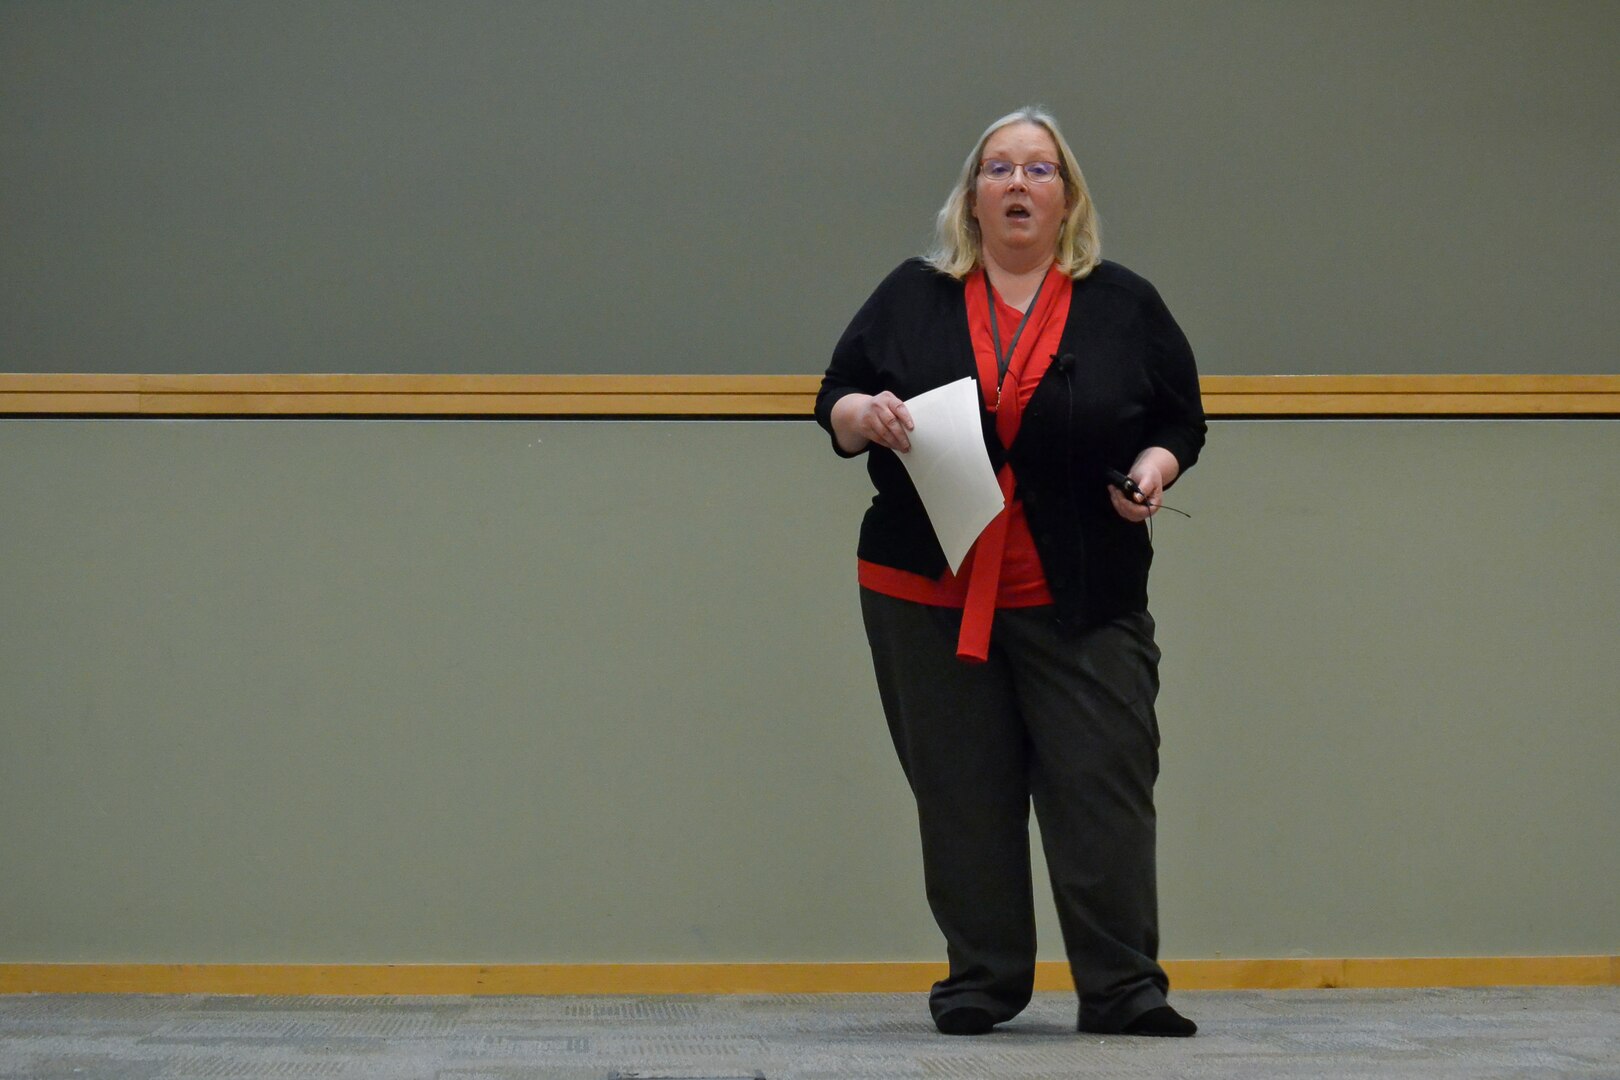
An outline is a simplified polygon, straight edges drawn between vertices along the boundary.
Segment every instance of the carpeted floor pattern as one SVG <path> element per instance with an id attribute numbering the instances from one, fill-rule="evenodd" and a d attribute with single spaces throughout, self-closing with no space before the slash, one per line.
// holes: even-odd
<path id="1" fill-rule="evenodd" d="M 764 1078 L 768 1080 L 1178 1078 L 1209 1080 L 1464 1078 L 1574 1077 L 1620 1079 L 1620 987 L 1285 991 L 1177 993 L 1172 1000 L 1203 1029 L 1194 1040 L 1077 1036 L 1071 994 L 1042 993 L 1024 1014 L 987 1037 L 947 1038 L 933 1032 L 922 994 L 599 997 L 300 997 L 103 995 L 0 995 L 0 1077 L 4 1080 L 186 1080 L 227 1077 L 461 1080 L 607 1080 L 611 1078 Z"/>

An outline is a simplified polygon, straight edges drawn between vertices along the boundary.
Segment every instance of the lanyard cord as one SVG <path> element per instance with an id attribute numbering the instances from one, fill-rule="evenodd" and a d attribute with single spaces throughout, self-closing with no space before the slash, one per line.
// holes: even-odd
<path id="1" fill-rule="evenodd" d="M 1043 275 L 1035 293 L 1019 322 L 1005 356 L 1002 354 L 998 323 L 996 315 L 996 299 L 992 289 L 987 268 L 983 273 L 989 312 L 989 318 L 998 370 L 997 388 L 999 404 L 1001 390 L 1020 338 L 1031 316 L 1035 310 L 1048 275 Z"/>

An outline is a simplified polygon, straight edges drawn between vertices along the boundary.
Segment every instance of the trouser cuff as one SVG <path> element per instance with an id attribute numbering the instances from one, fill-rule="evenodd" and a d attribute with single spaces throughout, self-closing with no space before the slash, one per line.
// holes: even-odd
<path id="1" fill-rule="evenodd" d="M 1166 990 L 1155 982 L 1150 981 L 1130 988 L 1120 995 L 1106 1000 L 1100 1000 L 1093 995 L 1082 996 L 1078 1020 L 1080 1029 L 1101 1032 L 1118 1032 L 1137 1017 L 1151 1009 L 1167 1004 Z"/>

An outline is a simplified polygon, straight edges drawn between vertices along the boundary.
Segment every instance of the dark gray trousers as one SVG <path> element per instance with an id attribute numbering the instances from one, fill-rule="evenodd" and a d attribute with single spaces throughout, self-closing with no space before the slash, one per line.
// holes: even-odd
<path id="1" fill-rule="evenodd" d="M 967 665 L 954 657 L 962 612 L 900 600 L 862 589 L 862 610 L 882 702 L 901 765 L 917 802 L 927 899 L 948 946 L 949 976 L 934 986 L 930 1001 L 933 1014 L 968 1005 L 985 1009 L 1000 1023 L 1026 1007 L 1033 989 L 1036 948 L 1027 817 L 1033 799 L 1066 950 L 1081 1005 L 1081 1020 L 1096 1028 L 1116 1028 L 1164 1002 L 1169 983 L 1156 959 L 1158 944 L 1153 788 L 1158 772 L 1159 738 L 1154 710 L 1159 655 L 1148 613 L 1128 615 L 1077 637 L 1060 632 L 1051 607 L 999 610 L 995 617 L 988 663 Z"/>

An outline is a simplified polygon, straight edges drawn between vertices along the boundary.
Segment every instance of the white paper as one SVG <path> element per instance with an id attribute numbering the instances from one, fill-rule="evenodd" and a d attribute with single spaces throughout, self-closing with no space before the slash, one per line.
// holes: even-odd
<path id="1" fill-rule="evenodd" d="M 982 438 L 978 386 L 972 378 L 967 377 L 918 395 L 905 402 L 915 426 L 908 434 L 910 450 L 900 455 L 926 510 L 954 575 L 978 536 L 1003 507 L 1004 499 Z"/>

